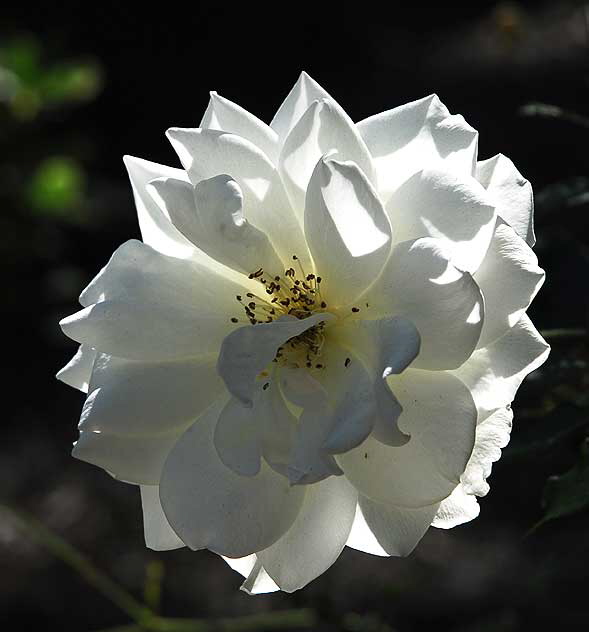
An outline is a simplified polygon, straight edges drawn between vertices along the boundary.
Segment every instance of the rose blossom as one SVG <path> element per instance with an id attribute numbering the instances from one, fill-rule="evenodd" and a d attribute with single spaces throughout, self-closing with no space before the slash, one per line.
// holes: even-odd
<path id="1" fill-rule="evenodd" d="M 377 555 L 408 555 L 431 525 L 447 529 L 478 516 L 477 496 L 486 495 L 491 467 L 510 437 L 512 399 L 524 377 L 547 358 L 548 347 L 524 313 L 545 278 L 533 253 L 532 194 L 530 185 L 503 154 L 477 163 L 477 132 L 432 95 L 355 123 L 317 83 L 303 73 L 269 125 L 214 92 L 199 129 L 170 128 L 168 136 L 184 168 L 179 170 L 126 156 L 143 241 L 124 242 L 79 298 L 84 309 L 60 322 L 65 334 L 82 344 L 74 358 L 58 375 L 61 380 L 87 393 L 73 454 L 124 481 L 141 485 L 146 543 L 156 551 L 184 546 L 216 552 L 245 577 L 244 590 L 255 592 L 299 589 L 331 566 L 346 545 Z"/>

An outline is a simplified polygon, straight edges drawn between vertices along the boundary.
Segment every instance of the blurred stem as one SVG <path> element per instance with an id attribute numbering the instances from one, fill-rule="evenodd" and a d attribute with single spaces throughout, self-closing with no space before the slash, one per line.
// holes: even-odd
<path id="1" fill-rule="evenodd" d="M 520 109 L 520 113 L 526 116 L 539 116 L 549 118 L 555 118 L 567 121 L 586 128 L 589 128 L 589 119 L 574 112 L 569 111 L 553 105 L 542 103 L 531 103 L 524 106 Z"/>
<path id="2" fill-rule="evenodd" d="M 84 556 L 64 540 L 52 532 L 32 516 L 4 504 L 0 504 L 0 511 L 8 513 L 18 527 L 30 535 L 39 543 L 47 548 L 57 557 L 77 571 L 86 581 L 116 605 L 132 619 L 139 623 L 152 616 L 150 610 L 143 605 L 99 570 Z"/>
<path id="3" fill-rule="evenodd" d="M 544 338 L 554 338 L 577 337 L 583 337 L 587 336 L 587 330 L 582 328 L 573 328 L 569 329 L 565 328 L 555 328 L 553 329 L 547 329 L 540 332 Z"/>
<path id="4" fill-rule="evenodd" d="M 80 553 L 66 541 L 48 529 L 39 521 L 31 515 L 0 502 L 0 514 L 5 514 L 21 529 L 71 567 L 92 586 L 129 616 L 136 623 L 111 628 L 102 632 L 261 632 L 296 628 L 312 629 L 315 625 L 316 619 L 313 611 L 308 609 L 286 610 L 218 620 L 181 619 L 167 618 L 156 615 L 150 607 L 141 603 L 93 565 L 91 561 Z M 159 600 L 160 586 L 164 568 L 158 561 L 149 565 L 147 571 L 147 583 L 152 582 L 155 587 L 150 588 L 153 592 L 150 596 L 146 586 L 146 600 L 157 607 Z"/>

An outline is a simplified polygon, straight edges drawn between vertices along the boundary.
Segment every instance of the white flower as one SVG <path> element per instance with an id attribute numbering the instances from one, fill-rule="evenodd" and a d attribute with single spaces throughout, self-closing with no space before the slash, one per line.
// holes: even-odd
<path id="1" fill-rule="evenodd" d="M 61 321 L 64 332 L 82 345 L 73 360 L 58 374 L 61 380 L 88 393 L 73 455 L 101 467 L 117 478 L 141 486 L 147 545 L 157 550 L 184 546 L 216 552 L 245 577 L 245 591 L 297 590 L 328 569 L 346 545 L 377 555 L 408 555 L 431 525 L 447 528 L 475 518 L 479 510 L 476 497 L 488 493 L 487 476 L 509 438 L 512 414 L 510 405 L 523 378 L 546 359 L 549 349 L 524 313 L 545 278 L 533 253 L 532 194 L 530 185 L 503 154 L 477 163 L 477 132 L 432 95 L 353 124 L 344 110 L 304 72 L 269 125 L 214 92 L 199 128 L 167 131 L 184 169 L 175 169 L 129 157 L 125 159 L 133 188 L 143 240 L 125 242 L 79 298 L 84 309 Z"/>

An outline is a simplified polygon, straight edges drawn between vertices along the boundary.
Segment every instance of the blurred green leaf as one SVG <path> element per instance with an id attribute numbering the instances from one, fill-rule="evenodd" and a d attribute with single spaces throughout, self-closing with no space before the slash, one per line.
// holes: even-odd
<path id="1" fill-rule="evenodd" d="M 571 469 L 564 474 L 550 477 L 547 481 L 544 489 L 542 503 L 545 509 L 544 517 L 532 528 L 532 531 L 551 520 L 573 514 L 589 506 L 589 439 L 586 439 L 583 444 L 579 460 Z"/>
<path id="2" fill-rule="evenodd" d="M 100 90 L 102 81 L 100 68 L 96 64 L 88 63 L 72 63 L 54 66 L 42 77 L 39 83 L 39 90 L 44 105 L 59 104 L 74 101 L 83 101 L 93 99 Z"/>
<path id="3" fill-rule="evenodd" d="M 36 212 L 65 219 L 71 219 L 77 221 L 83 220 L 84 216 L 81 204 L 84 198 L 86 183 L 86 179 L 83 169 L 73 158 L 56 156 L 44 160 L 35 170 L 27 188 L 27 197 L 32 207 Z"/>

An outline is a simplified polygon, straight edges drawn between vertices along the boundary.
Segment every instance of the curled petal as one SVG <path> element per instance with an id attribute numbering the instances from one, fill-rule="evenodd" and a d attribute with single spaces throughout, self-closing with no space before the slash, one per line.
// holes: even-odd
<path id="1" fill-rule="evenodd" d="M 432 526 L 445 529 L 449 529 L 475 519 L 479 514 L 480 508 L 475 496 L 468 494 L 460 484 L 454 490 L 451 495 L 442 501 L 432 522 Z"/>
<path id="2" fill-rule="evenodd" d="M 422 169 L 443 162 L 451 170 L 468 176 L 472 175 L 476 161 L 478 134 L 464 119 L 461 115 L 451 115 L 435 94 L 365 119 L 356 125 L 371 153 L 378 176 L 378 188 L 385 201 L 402 182 Z"/>
<path id="3" fill-rule="evenodd" d="M 489 250 L 474 277 L 482 292 L 485 299 L 485 319 L 478 344 L 478 348 L 486 346 L 516 324 L 529 306 L 544 282 L 545 273 L 538 265 L 537 258 L 531 249 L 516 233 L 512 228 L 500 219 L 498 219 Z"/>
<path id="4" fill-rule="evenodd" d="M 306 238 L 317 270 L 321 271 L 323 280 L 322 293 L 329 305 L 344 305 L 352 303 L 373 281 L 379 274 L 390 252 L 392 240 L 390 224 L 380 200 L 363 172 L 353 162 L 340 162 L 333 159 L 319 159 L 308 186 L 306 196 L 304 225 Z"/>
<path id="5" fill-rule="evenodd" d="M 87 393 L 92 371 L 96 357 L 96 350 L 86 345 L 80 345 L 76 353 L 73 357 L 56 375 L 57 379 L 83 392 Z"/>
<path id="6" fill-rule="evenodd" d="M 484 186 L 497 210 L 498 215 L 510 225 L 517 233 L 532 248 L 535 243 L 535 239 L 533 223 L 533 193 L 531 185 L 520 173 L 509 158 L 499 153 L 490 159 L 478 162 L 476 170 L 476 178 Z"/>

